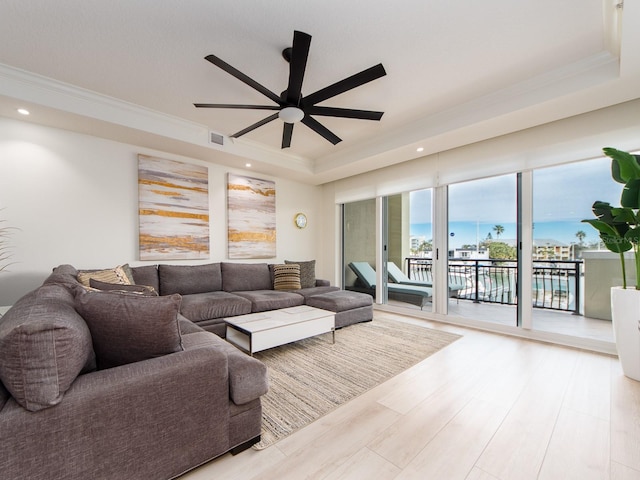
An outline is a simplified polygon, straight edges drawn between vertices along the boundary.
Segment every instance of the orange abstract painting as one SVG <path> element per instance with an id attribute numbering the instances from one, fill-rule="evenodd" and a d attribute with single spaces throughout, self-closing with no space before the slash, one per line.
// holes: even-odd
<path id="1" fill-rule="evenodd" d="M 140 260 L 197 259 L 209 259 L 209 216 L 208 171 L 206 167 L 142 155 L 138 155 L 139 222 L 139 242 Z"/>
<path id="2" fill-rule="evenodd" d="M 237 175 L 229 174 L 228 179 L 227 197 L 228 209 L 228 255 L 230 259 L 253 258 L 272 258 L 276 256 L 276 227 L 275 194 L 275 182 Z"/>

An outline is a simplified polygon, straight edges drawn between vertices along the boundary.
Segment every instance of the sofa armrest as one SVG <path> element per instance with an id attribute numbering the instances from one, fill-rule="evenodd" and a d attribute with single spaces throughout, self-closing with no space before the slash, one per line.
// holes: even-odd
<path id="1" fill-rule="evenodd" d="M 258 360 L 246 354 L 213 333 L 207 332 L 197 332 L 183 335 L 183 345 L 186 351 L 197 348 L 211 348 L 225 353 L 228 361 L 229 377 L 229 396 L 235 405 L 241 405 L 252 401 L 267 393 L 268 389 L 268 378 L 266 366 Z"/>
<path id="2" fill-rule="evenodd" d="M 315 286 L 330 286 L 330 282 L 329 280 L 321 279 L 316 279 L 316 283 Z"/>
<path id="3" fill-rule="evenodd" d="M 34 478 L 117 478 L 126 470 L 128 478 L 172 478 L 197 465 L 226 452 L 230 447 L 228 437 L 229 423 L 228 364 L 225 352 L 209 349 L 194 349 L 100 371 L 80 375 L 65 394 L 61 404 L 35 412 L 29 412 L 10 399 L 0 413 L 0 450 L 7 462 L 0 462 L 0 478 L 13 478 L 17 475 Z"/>

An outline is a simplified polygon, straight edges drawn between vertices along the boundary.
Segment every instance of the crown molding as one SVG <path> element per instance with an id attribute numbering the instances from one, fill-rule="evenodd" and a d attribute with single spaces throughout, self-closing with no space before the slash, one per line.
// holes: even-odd
<path id="1" fill-rule="evenodd" d="M 78 116 L 144 132 L 242 158 L 248 160 L 274 165 L 280 168 L 284 166 L 297 173 L 313 174 L 314 162 L 305 158 L 265 147 L 250 141 L 223 136 L 223 145 L 214 144 L 209 142 L 210 129 L 206 126 L 111 97 L 4 64 L 0 64 L 0 95 L 17 99 Z M 94 132 L 99 137 L 99 132 Z"/>

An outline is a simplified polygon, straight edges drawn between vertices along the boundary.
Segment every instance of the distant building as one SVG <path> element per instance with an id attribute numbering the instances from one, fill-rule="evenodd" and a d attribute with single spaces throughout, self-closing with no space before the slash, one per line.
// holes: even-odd
<path id="1" fill-rule="evenodd" d="M 573 260 L 573 247 L 562 242 L 552 239 L 533 239 L 533 260 Z"/>
<path id="2" fill-rule="evenodd" d="M 533 249 L 532 256 L 533 260 L 573 260 L 573 246 L 553 239 L 540 238 L 533 240 Z M 516 248 L 518 242 L 514 239 L 500 239 L 492 241 L 501 242 Z"/>
<path id="3" fill-rule="evenodd" d="M 422 243 L 426 241 L 426 237 L 424 236 L 410 236 L 410 249 L 413 250 L 417 250 Z"/>
<path id="4" fill-rule="evenodd" d="M 465 249 L 461 248 L 452 250 L 449 251 L 449 258 L 462 259 L 489 259 L 489 253 L 487 249 L 482 246 L 479 251 L 474 247 Z"/>

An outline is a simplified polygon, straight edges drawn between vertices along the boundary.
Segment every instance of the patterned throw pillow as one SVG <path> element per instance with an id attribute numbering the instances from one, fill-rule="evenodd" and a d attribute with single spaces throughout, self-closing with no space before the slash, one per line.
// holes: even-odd
<path id="1" fill-rule="evenodd" d="M 133 283 L 126 272 L 124 266 L 118 266 L 114 268 L 102 270 L 84 270 L 78 271 L 77 279 L 84 287 L 90 287 L 90 279 L 94 279 L 103 282 L 107 283 L 129 285 Z"/>
<path id="2" fill-rule="evenodd" d="M 298 264 L 300 267 L 300 276 L 301 288 L 308 288 L 315 287 L 316 285 L 315 264 L 315 260 L 299 262 L 295 261 L 285 260 L 284 263 L 287 264 Z"/>
<path id="3" fill-rule="evenodd" d="M 296 264 L 277 264 L 273 266 L 274 276 L 274 290 L 296 290 L 301 288 L 300 273 L 300 266 Z"/>

